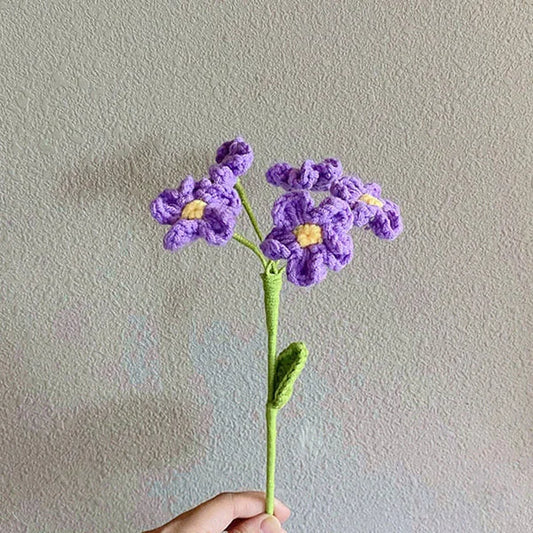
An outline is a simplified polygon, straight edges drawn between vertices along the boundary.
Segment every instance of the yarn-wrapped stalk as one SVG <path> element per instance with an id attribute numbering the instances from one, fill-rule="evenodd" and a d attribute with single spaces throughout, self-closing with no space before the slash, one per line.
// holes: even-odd
<path id="1" fill-rule="evenodd" d="M 266 502 L 266 513 L 270 514 L 274 513 L 275 468 L 276 452 L 276 421 L 277 409 L 272 407 L 272 402 L 274 398 L 274 384 L 277 349 L 278 318 L 279 314 L 280 294 L 282 286 L 282 273 L 267 268 L 261 276 L 263 281 L 264 297 L 268 342 L 268 396 L 266 406 L 267 448 Z"/>

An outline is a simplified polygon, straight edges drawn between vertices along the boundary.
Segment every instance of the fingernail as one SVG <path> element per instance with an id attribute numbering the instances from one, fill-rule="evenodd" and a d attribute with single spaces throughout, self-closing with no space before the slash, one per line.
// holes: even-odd
<path id="1" fill-rule="evenodd" d="M 261 533 L 281 533 L 281 526 L 276 517 L 270 516 L 264 520 L 261 524 Z"/>

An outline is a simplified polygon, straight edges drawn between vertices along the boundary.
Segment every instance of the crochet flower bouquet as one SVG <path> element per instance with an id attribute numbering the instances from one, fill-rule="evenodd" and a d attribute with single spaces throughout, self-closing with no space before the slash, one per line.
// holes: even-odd
<path id="1" fill-rule="evenodd" d="M 285 271 L 288 281 L 300 286 L 311 286 L 323 280 L 328 270 L 339 271 L 349 263 L 353 255 L 352 228 L 370 229 L 378 238 L 392 240 L 402 232 L 403 226 L 399 208 L 395 203 L 381 197 L 381 187 L 374 183 L 364 183 L 356 176 L 344 176 L 340 162 L 335 159 L 327 159 L 319 163 L 307 160 L 297 169 L 286 163 L 277 163 L 266 171 L 266 179 L 271 185 L 278 186 L 287 191 L 275 201 L 272 210 L 273 227 L 264 239 L 240 179 L 249 169 L 253 160 L 252 148 L 241 137 L 221 144 L 216 153 L 216 163 L 208 169 L 208 176 L 196 181 L 190 176 L 185 178 L 177 189 L 165 189 L 151 204 L 151 215 L 161 224 L 171 226 L 163 240 L 164 247 L 171 251 L 176 251 L 201 238 L 211 245 L 223 246 L 232 239 L 254 252 L 263 266 L 262 278 L 268 340 L 267 390 L 266 413 L 267 438 L 266 512 L 272 515 L 274 507 L 274 485 L 276 442 L 276 414 L 290 399 L 295 381 L 303 369 L 308 353 L 305 343 L 295 342 L 277 354 L 278 313 L 282 280 Z M 234 231 L 237 219 L 243 206 L 259 240 L 258 245 Z M 326 197 L 316 206 L 309 191 L 326 192 Z"/>

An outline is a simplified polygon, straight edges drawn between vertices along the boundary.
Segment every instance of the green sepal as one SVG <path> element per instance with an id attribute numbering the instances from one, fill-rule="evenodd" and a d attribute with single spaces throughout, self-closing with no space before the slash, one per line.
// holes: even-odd
<path id="1" fill-rule="evenodd" d="M 269 405 L 275 409 L 280 409 L 288 402 L 292 395 L 294 383 L 302 371 L 307 359 L 308 354 L 308 350 L 304 343 L 300 342 L 291 343 L 291 344 L 281 352 L 277 358 L 276 363 L 274 382 L 274 389 L 273 398 Z"/>

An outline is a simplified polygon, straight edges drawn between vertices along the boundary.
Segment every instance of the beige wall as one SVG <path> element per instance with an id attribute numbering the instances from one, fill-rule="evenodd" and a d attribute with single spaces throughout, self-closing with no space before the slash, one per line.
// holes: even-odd
<path id="1" fill-rule="evenodd" d="M 161 189 L 177 185 L 186 174 L 203 175 L 221 141 L 241 133 L 255 148 L 256 161 L 244 182 L 264 228 L 268 230 L 270 205 L 279 192 L 265 183 L 264 170 L 275 161 L 338 156 L 347 170 L 383 184 L 385 195 L 401 204 L 406 231 L 391 244 L 359 231 L 353 263 L 312 290 L 284 287 L 280 344 L 303 338 L 310 348 L 310 361 L 297 387 L 296 399 L 280 416 L 278 495 L 295 510 L 287 527 L 290 532 L 529 532 L 533 518 L 531 303 L 531 35 L 526 35 L 526 2 L 401 1 L 147 2 L 132 0 L 77 2 L 1 2 L 0 63 L 0 303 L 0 470 L 0 530 L 8 532 L 136 531 L 163 521 L 219 491 L 263 486 L 263 396 L 265 343 L 257 260 L 234 244 L 220 249 L 198 244 L 175 256 L 161 249 L 163 230 L 149 216 L 148 203 Z M 252 236 L 243 218 L 239 230 Z"/>

